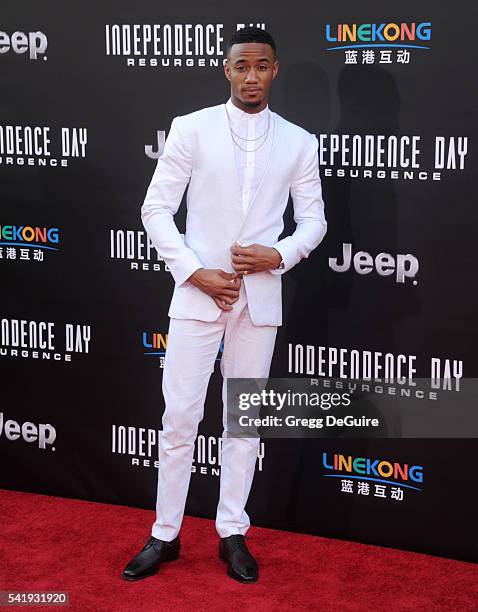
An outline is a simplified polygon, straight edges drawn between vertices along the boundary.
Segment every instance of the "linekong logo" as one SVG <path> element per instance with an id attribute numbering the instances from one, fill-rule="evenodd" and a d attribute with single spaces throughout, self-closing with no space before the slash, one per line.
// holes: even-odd
<path id="1" fill-rule="evenodd" d="M 50 228 L 42 227 L 7 225 L 0 225 L 0 245 L 29 247 L 40 248 L 51 250 L 58 250 L 59 238 L 59 229 L 55 227 Z"/>
<path id="2" fill-rule="evenodd" d="M 166 352 L 168 338 L 168 334 L 157 332 L 148 332 L 144 331 L 142 334 L 142 342 L 144 350 L 144 355 L 164 357 Z M 224 341 L 221 339 L 218 355 L 216 359 L 220 360 L 224 347 Z"/>
<path id="3" fill-rule="evenodd" d="M 431 22 L 392 23 L 374 23 L 350 24 L 344 23 L 335 25 L 327 23 L 325 27 L 325 35 L 327 42 L 344 44 L 327 48 L 327 50 L 367 47 L 392 47 L 409 48 L 430 49 L 421 41 L 431 41 L 432 27 Z"/>
<path id="4" fill-rule="evenodd" d="M 329 471 L 338 472 L 333 474 L 323 474 L 325 477 L 354 479 L 371 481 L 397 485 L 418 491 L 423 491 L 420 487 L 414 486 L 406 483 L 411 481 L 419 484 L 423 483 L 423 466 L 419 465 L 410 465 L 406 463 L 391 462 L 387 460 L 347 456 L 340 454 L 334 454 L 329 457 L 327 452 L 323 452 L 322 456 L 323 468 Z"/>
<path id="5" fill-rule="evenodd" d="M 143 332 L 142 337 L 144 352 L 145 355 L 149 355 L 164 356 L 166 350 L 168 334 L 165 334 L 157 332 L 153 332 L 149 335 L 148 332 Z"/>

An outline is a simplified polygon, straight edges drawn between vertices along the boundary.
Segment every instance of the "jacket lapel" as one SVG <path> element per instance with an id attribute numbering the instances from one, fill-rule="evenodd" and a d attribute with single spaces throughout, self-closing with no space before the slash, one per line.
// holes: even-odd
<path id="1" fill-rule="evenodd" d="M 221 130 L 220 143 L 218 147 L 219 155 L 222 156 L 221 165 L 223 168 L 223 176 L 230 178 L 231 188 L 231 197 L 239 216 L 240 222 L 240 234 L 256 200 L 260 195 L 263 187 L 277 154 L 278 126 L 279 122 L 275 113 L 271 111 L 272 125 L 272 142 L 265 168 L 256 192 L 249 204 L 248 210 L 244 213 L 242 202 L 242 196 L 236 164 L 234 145 L 230 131 L 230 127 L 225 104 L 221 104 L 222 125 L 223 129 Z"/>
<path id="2" fill-rule="evenodd" d="M 221 104 L 222 128 L 221 133 L 222 146 L 218 147 L 219 154 L 222 158 L 221 165 L 225 168 L 224 175 L 230 177 L 231 189 L 231 196 L 237 204 L 237 208 L 240 213 L 240 219 L 242 224 L 245 218 L 242 203 L 242 197 L 239 179 L 237 171 L 234 146 L 230 130 L 230 127 L 225 104 Z"/>
<path id="3" fill-rule="evenodd" d="M 250 214 L 256 199 L 260 196 L 262 188 L 272 166 L 273 166 L 276 155 L 277 146 L 276 146 L 278 123 L 275 113 L 271 111 L 272 119 L 272 141 L 266 165 L 257 190 L 254 196 L 250 202 L 247 211 L 243 216 L 243 221 L 240 230 L 241 232 L 247 219 Z"/>
<path id="4" fill-rule="evenodd" d="M 269 169 L 271 163 L 271 159 L 273 155 L 274 147 L 275 143 L 276 127 L 276 120 L 275 113 L 271 113 L 272 117 L 272 141 L 268 157 L 264 171 L 257 190 L 254 196 L 250 202 L 247 213 L 250 211 L 254 203 L 260 192 Z"/>

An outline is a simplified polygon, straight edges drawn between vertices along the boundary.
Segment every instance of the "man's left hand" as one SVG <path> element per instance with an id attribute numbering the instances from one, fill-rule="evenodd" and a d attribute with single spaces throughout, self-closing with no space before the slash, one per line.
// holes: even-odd
<path id="1" fill-rule="evenodd" d="M 279 266 L 282 258 L 280 254 L 276 249 L 255 243 L 246 247 L 240 247 L 236 241 L 231 248 L 232 263 L 236 274 L 243 275 L 275 269 Z"/>

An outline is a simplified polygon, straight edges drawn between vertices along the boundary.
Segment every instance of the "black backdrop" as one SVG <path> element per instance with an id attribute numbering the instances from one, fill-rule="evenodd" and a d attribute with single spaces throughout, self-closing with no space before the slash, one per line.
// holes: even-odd
<path id="1" fill-rule="evenodd" d="M 308 345 L 415 356 L 416 377 L 429 378 L 432 359 L 460 368 L 463 379 L 475 377 L 476 291 L 475 205 L 473 194 L 476 126 L 475 15 L 461 3 L 441 7 L 430 1 L 389 6 L 377 2 L 333 3 L 327 8 L 302 1 L 282 5 L 260 1 L 227 6 L 220 2 L 129 3 L 122 0 L 113 4 L 27 2 L 3 8 L 0 26 L 1 101 L 0 105 L 1 283 L 1 346 L 2 397 L 0 415 L 1 487 L 150 508 L 155 506 L 157 438 L 162 416 L 161 367 L 168 326 L 167 312 L 174 281 L 147 241 L 140 219 L 140 207 L 153 172 L 161 139 L 175 116 L 225 101 L 229 93 L 222 69 L 224 42 L 241 23 L 263 24 L 277 39 L 281 69 L 273 89 L 271 108 L 321 138 L 321 171 L 329 230 L 324 242 L 311 257 L 284 276 L 284 325 L 280 327 L 272 369 L 273 377 L 302 375 L 288 356 Z M 403 439 L 265 440 L 247 511 L 255 524 L 477 561 L 475 508 L 477 479 L 475 439 Z M 220 422 L 220 376 L 218 367 L 209 389 L 187 507 L 187 513 L 213 518 L 217 501 Z M 167 24 L 188 36 L 197 24 L 223 39 L 210 55 L 184 55 L 187 42 L 183 36 L 183 54 L 155 55 L 152 44 L 143 52 L 144 33 L 168 34 Z M 422 483 L 393 477 L 375 479 L 328 468 L 335 454 L 421 467 Z M 377 24 L 360 30 L 365 39 L 378 28 L 377 40 L 340 41 L 338 24 Z M 344 244 L 365 253 L 355 269 L 338 273 Z M 402 164 L 376 154 L 376 144 L 388 150 L 389 136 L 405 146 Z M 348 163 L 353 136 L 356 143 L 375 143 L 375 155 Z M 412 40 L 393 40 L 397 28 L 386 24 L 426 24 Z M 24 143 L 39 126 L 48 137 L 29 152 Z M 127 55 L 122 39 L 136 32 L 140 54 Z M 42 333 L 50 323 L 50 346 L 39 347 L 34 330 Z M 435 156 L 437 143 L 444 143 L 445 166 Z M 416 167 L 406 166 L 415 136 Z M 382 252 L 391 274 L 374 260 Z M 338 152 L 332 160 L 329 149 L 338 141 Z M 290 209 L 285 231 L 294 229 Z M 176 218 L 183 229 L 184 206 Z"/>

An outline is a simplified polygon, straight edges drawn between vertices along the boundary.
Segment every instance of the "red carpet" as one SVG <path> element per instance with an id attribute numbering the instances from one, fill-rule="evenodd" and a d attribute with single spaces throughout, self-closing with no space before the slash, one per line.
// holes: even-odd
<path id="1" fill-rule="evenodd" d="M 478 565 L 360 544 L 252 527 L 247 542 L 260 565 L 260 578 L 257 584 L 241 585 L 226 576 L 224 564 L 217 557 L 217 540 L 213 521 L 186 517 L 181 534 L 182 550 L 180 560 L 161 566 L 159 574 L 138 582 L 127 582 L 119 579 L 123 567 L 148 539 L 154 515 L 153 511 L 2 490 L 0 494 L 1 537 L 0 548 L 0 590 L 60 590 L 69 592 L 69 607 L 30 607 L 36 610 L 76 610 L 84 612 L 241 610 L 259 612 L 291 610 L 346 611 L 388 611 L 439 612 L 478 611 Z"/>

